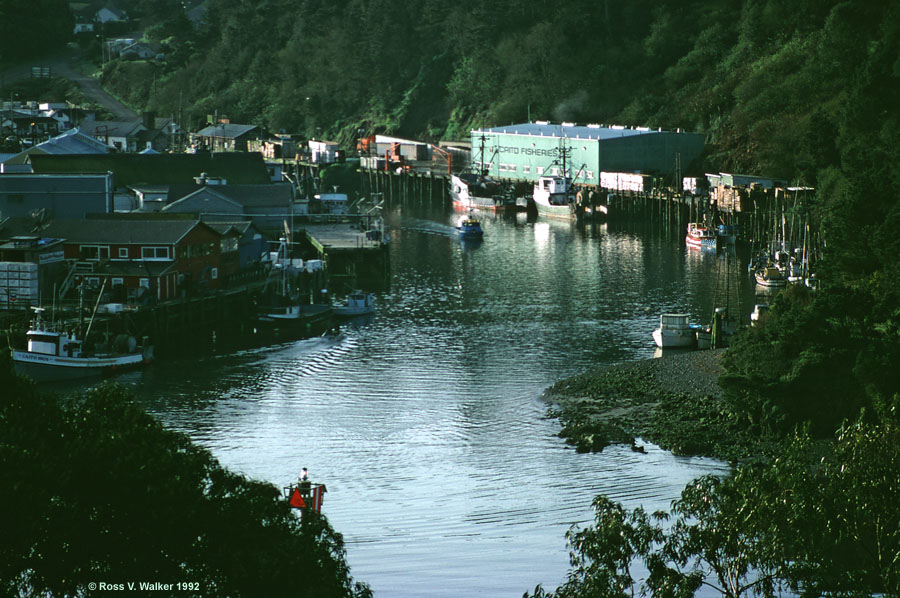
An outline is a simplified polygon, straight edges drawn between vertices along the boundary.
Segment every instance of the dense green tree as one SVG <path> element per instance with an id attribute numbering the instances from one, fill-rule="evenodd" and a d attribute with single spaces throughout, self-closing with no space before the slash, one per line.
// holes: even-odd
<path id="1" fill-rule="evenodd" d="M 122 387 L 107 384 L 66 399 L 39 395 L 32 383 L 12 374 L 8 354 L 0 366 L 0 467 L 0 493 L 4 498 L 4 509 L 0 513 L 0 529 L 4 530 L 0 551 L 0 593 L 7 595 L 83 596 L 90 582 L 124 583 L 130 581 L 197 582 L 203 596 L 273 596 L 287 591 L 300 596 L 369 596 L 368 587 L 351 581 L 341 538 L 321 515 L 307 514 L 301 519 L 292 512 L 275 487 L 225 471 L 208 452 L 195 446 L 184 435 L 168 431 L 138 407 Z"/>
<path id="2" fill-rule="evenodd" d="M 842 428 L 833 444 L 823 446 L 802 433 L 785 445 L 783 455 L 768 466 L 751 465 L 739 468 L 731 478 L 703 477 L 689 484 L 668 514 L 647 515 L 640 507 L 630 511 L 602 496 L 594 500 L 595 520 L 591 527 L 569 533 L 572 566 L 567 581 L 551 593 L 538 586 L 532 598 L 570 598 L 642 596 L 691 598 L 702 587 L 724 597 L 776 596 L 785 589 L 802 596 L 900 596 L 900 514 L 895 506 L 900 498 L 900 445 L 897 426 L 891 418 L 870 424 L 860 422 Z"/>
<path id="3" fill-rule="evenodd" d="M 8 65 L 12 62 L 24 59 L 44 56 L 59 49 L 72 39 L 74 28 L 74 20 L 68 2 L 64 0 L 3 0 L 0 4 L 0 66 Z"/>

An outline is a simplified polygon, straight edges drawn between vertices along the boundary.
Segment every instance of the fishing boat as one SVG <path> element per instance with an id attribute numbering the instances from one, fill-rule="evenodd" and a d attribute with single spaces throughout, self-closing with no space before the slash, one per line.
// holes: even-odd
<path id="1" fill-rule="evenodd" d="M 450 175 L 449 192 L 454 209 L 458 211 L 479 210 L 497 212 L 511 212 L 517 209 L 515 198 L 502 184 L 483 174 L 469 172 Z"/>
<path id="2" fill-rule="evenodd" d="M 484 211 L 503 212 L 517 210 L 516 199 L 509 186 L 493 179 L 487 174 L 490 163 L 485 161 L 485 142 L 486 138 L 482 135 L 481 139 L 480 158 L 478 162 L 473 161 L 473 165 L 478 165 L 470 171 L 457 174 L 450 174 L 449 185 L 448 189 L 453 207 L 458 211 L 467 211 L 475 209 Z"/>
<path id="3" fill-rule="evenodd" d="M 374 313 L 375 310 L 373 293 L 366 293 L 357 290 L 349 294 L 344 305 L 333 307 L 333 313 L 338 316 L 347 317 L 361 316 Z"/>
<path id="4" fill-rule="evenodd" d="M 697 248 L 707 248 L 716 249 L 717 235 L 715 231 L 699 223 L 689 223 L 687 229 L 687 234 L 685 240 L 687 246 Z"/>
<path id="5" fill-rule="evenodd" d="M 692 347 L 697 343 L 697 332 L 700 326 L 689 324 L 689 314 L 662 314 L 660 317 L 660 326 L 652 332 L 653 339 L 658 347 L 662 349 Z"/>
<path id="6" fill-rule="evenodd" d="M 754 274 L 757 285 L 767 288 L 777 288 L 786 286 L 787 282 L 786 278 L 778 268 L 773 266 L 768 266 L 758 269 Z"/>
<path id="7" fill-rule="evenodd" d="M 534 203 L 539 215 L 561 218 L 576 219 L 579 215 L 579 209 L 577 204 L 574 190 L 572 189 L 571 180 L 563 176 L 541 176 L 534 185 L 533 194 Z"/>
<path id="8" fill-rule="evenodd" d="M 562 158 L 561 163 L 561 169 L 552 166 L 548 169 L 552 174 L 540 176 L 535 183 L 533 189 L 533 199 L 538 215 L 560 218 L 573 219 L 579 219 L 589 214 L 574 187 L 572 178 L 568 176 L 566 160 L 569 152 L 568 148 L 561 147 L 559 153 Z"/>
<path id="9" fill-rule="evenodd" d="M 279 249 L 272 262 L 272 271 L 262 294 L 264 298 L 257 309 L 257 323 L 263 327 L 287 328 L 299 324 L 307 324 L 328 318 L 332 311 L 331 305 L 305 303 L 294 289 L 293 281 L 300 269 L 288 255 L 288 239 L 287 235 L 280 239 Z"/>
<path id="10" fill-rule="evenodd" d="M 153 348 L 146 343 L 139 347 L 135 338 L 124 334 L 114 337 L 111 342 L 93 344 L 91 348 L 86 347 L 84 341 L 73 332 L 61 330 L 43 320 L 43 308 L 34 308 L 35 318 L 26 334 L 27 346 L 25 350 L 11 350 L 15 370 L 38 381 L 64 380 L 106 375 L 148 363 L 153 357 Z"/>
<path id="11" fill-rule="evenodd" d="M 483 230 L 481 226 L 480 220 L 470 215 L 463 219 L 459 225 L 455 227 L 456 233 L 460 239 L 466 240 L 483 239 Z"/>

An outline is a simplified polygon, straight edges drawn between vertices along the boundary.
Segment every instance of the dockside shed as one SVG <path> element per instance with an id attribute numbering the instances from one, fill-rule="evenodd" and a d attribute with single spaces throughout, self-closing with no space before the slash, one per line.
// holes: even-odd
<path id="1" fill-rule="evenodd" d="M 683 172 L 699 157 L 704 148 L 705 135 L 640 127 L 606 126 L 596 124 L 578 125 L 571 123 L 554 124 L 543 121 L 530 123 L 472 130 L 471 135 L 473 167 L 487 170 L 493 177 L 532 182 L 544 174 L 561 174 L 563 149 L 567 151 L 566 168 L 577 184 L 600 186 L 601 172 L 622 172 L 641 173 L 658 176 L 672 176 L 680 166 Z"/>

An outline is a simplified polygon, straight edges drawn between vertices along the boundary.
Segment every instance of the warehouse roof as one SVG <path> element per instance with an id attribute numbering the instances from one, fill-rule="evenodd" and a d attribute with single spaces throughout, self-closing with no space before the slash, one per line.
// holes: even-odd
<path id="1" fill-rule="evenodd" d="M 475 130 L 473 133 L 494 133 L 551 137 L 562 137 L 584 139 L 595 139 L 599 140 L 610 139 L 664 132 L 660 129 L 652 129 L 645 127 L 628 127 L 617 125 L 604 126 L 595 124 L 583 125 L 576 125 L 572 123 L 551 123 L 544 121 L 537 121 L 532 123 L 514 124 L 506 126 Z"/>

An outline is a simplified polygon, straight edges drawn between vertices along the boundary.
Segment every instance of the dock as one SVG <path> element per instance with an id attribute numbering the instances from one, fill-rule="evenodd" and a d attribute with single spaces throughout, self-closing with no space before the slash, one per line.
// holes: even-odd
<path id="1" fill-rule="evenodd" d="M 327 264 L 329 280 L 344 278 L 354 282 L 360 279 L 383 280 L 389 277 L 388 237 L 381 228 L 372 229 L 364 226 L 361 222 L 350 222 L 308 223 L 303 225 L 306 240 L 316 251 L 320 259 Z"/>

